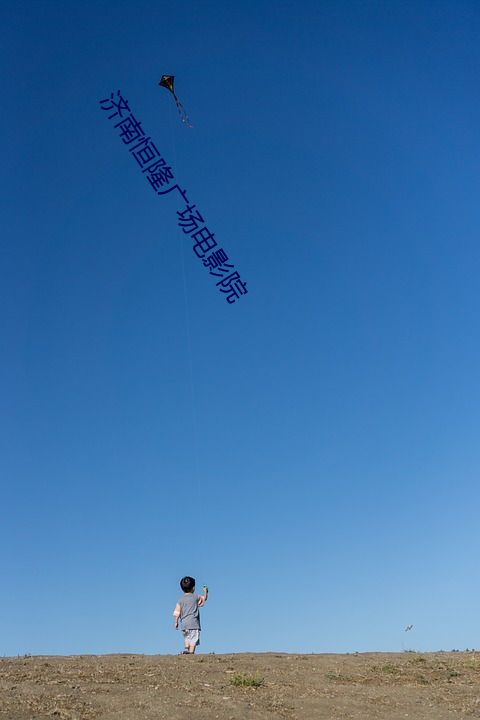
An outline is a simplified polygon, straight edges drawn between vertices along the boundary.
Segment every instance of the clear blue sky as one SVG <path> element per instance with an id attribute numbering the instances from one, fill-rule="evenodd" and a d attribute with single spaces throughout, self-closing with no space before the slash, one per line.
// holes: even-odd
<path id="1" fill-rule="evenodd" d="M 480 647 L 478 553 L 480 389 L 479 295 L 480 159 L 479 127 L 480 5 L 473 1 L 313 0 L 309 2 L 82 2 L 28 2 L 2 4 L 2 151 L 0 447 L 1 654 L 174 653 L 182 647 L 171 618 L 181 576 L 189 573 L 212 588 L 203 616 L 202 652 L 261 651 L 328 652 L 460 649 Z M 154 194 L 98 103 L 119 89 L 197 207 L 247 284 L 248 293 L 229 306 L 187 241 L 181 245 L 174 198 Z M 169 93 L 157 85 L 162 74 L 172 74 L 194 129 L 182 126 Z"/>

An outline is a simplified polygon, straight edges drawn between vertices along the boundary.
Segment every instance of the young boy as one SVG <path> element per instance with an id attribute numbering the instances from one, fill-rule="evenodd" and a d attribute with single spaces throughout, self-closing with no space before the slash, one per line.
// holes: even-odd
<path id="1" fill-rule="evenodd" d="M 203 596 L 194 594 L 195 586 L 195 579 L 186 575 L 180 582 L 181 588 L 185 594 L 178 601 L 173 614 L 175 618 L 174 624 L 175 630 L 178 630 L 178 622 L 180 618 L 185 645 L 183 654 L 194 654 L 196 646 L 200 644 L 200 623 L 199 608 L 205 604 L 208 596 L 208 589 L 204 584 L 203 589 Z"/>

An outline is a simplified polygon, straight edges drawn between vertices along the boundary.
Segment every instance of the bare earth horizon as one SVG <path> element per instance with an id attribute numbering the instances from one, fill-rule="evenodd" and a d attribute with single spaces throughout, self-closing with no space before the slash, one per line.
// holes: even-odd
<path id="1" fill-rule="evenodd" d="M 219 655 L 122 655 L 44 656 L 0 658 L 0 720 L 185 720 L 191 717 L 200 720 L 250 720 L 290 718 L 297 720 L 350 718 L 366 720 L 410 718 L 414 720 L 445 720 L 449 718 L 480 718 L 480 652 L 317 654 L 247 653 Z"/>

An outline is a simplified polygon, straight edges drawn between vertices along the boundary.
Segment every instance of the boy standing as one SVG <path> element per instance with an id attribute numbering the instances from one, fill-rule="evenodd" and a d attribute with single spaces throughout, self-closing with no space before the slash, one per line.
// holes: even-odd
<path id="1" fill-rule="evenodd" d="M 185 645 L 183 654 L 194 654 L 196 646 L 200 644 L 200 623 L 199 608 L 205 604 L 208 596 L 208 589 L 204 584 L 203 589 L 203 596 L 194 594 L 195 586 L 195 579 L 186 575 L 180 582 L 181 588 L 185 594 L 178 601 L 173 614 L 175 618 L 174 625 L 176 631 L 178 628 L 178 622 L 180 618 Z"/>

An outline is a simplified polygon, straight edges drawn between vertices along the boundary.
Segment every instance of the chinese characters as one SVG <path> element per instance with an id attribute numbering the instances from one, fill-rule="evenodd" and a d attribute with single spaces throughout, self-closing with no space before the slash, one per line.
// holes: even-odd
<path id="1" fill-rule="evenodd" d="M 108 121 L 114 120 L 113 125 L 122 141 L 137 163 L 150 185 L 159 196 L 177 190 L 185 203 L 185 209 L 177 212 L 179 225 L 183 233 L 190 236 L 193 244 L 192 248 L 196 256 L 215 279 L 219 291 L 224 294 L 228 303 L 232 304 L 243 295 L 247 294 L 246 282 L 242 281 L 239 272 L 235 270 L 224 249 L 218 247 L 215 234 L 208 229 L 202 216 L 195 204 L 190 204 L 185 192 L 177 184 L 169 185 L 174 178 L 172 171 L 150 137 L 146 137 L 141 122 L 136 120 L 119 90 L 116 95 L 111 93 L 110 98 L 100 101 L 101 109 L 108 113 Z"/>

